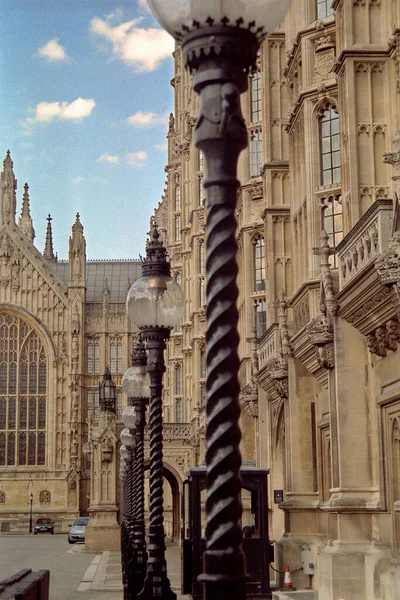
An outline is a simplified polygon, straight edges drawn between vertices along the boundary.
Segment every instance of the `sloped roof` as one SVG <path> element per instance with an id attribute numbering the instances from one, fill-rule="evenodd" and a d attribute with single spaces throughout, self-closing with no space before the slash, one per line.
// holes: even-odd
<path id="1" fill-rule="evenodd" d="M 86 298 L 87 302 L 93 302 L 102 301 L 103 297 L 103 292 L 105 279 L 107 279 L 109 294 L 109 301 L 114 302 L 125 302 L 127 294 L 127 284 L 128 280 L 132 283 L 142 275 L 142 264 L 140 260 L 122 260 L 120 261 L 94 260 L 86 262 L 86 286 L 87 284 Z M 68 260 L 50 264 L 63 281 L 68 285 L 69 267 Z"/>

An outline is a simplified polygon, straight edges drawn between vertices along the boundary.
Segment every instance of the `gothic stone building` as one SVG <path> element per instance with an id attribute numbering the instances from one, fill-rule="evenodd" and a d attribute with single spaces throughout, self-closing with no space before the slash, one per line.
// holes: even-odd
<path id="1" fill-rule="evenodd" d="M 296 589 L 317 588 L 320 599 L 394 600 L 400 597 L 400 368 L 399 342 L 400 226 L 398 199 L 400 192 L 400 100 L 400 2 L 389 0 L 294 0 L 281 27 L 264 42 L 259 55 L 258 68 L 249 78 L 249 91 L 241 97 L 250 143 L 239 159 L 240 191 L 237 204 L 239 281 L 242 458 L 269 470 L 271 538 L 276 540 L 276 566 L 281 570 L 289 564 Z M 169 349 L 169 412 L 193 423 L 197 457 L 204 459 L 206 387 L 205 309 L 206 213 L 203 180 L 207 171 L 203 155 L 194 147 L 193 134 L 199 107 L 179 46 L 175 48 L 174 107 L 169 123 L 167 179 L 164 194 L 154 216 L 167 241 L 173 272 L 188 298 L 181 328 L 173 333 Z M 310 550 L 314 567 L 309 574 L 302 569 L 302 550 Z M 246 497 L 243 524 L 250 520 Z"/>
<path id="2" fill-rule="evenodd" d="M 48 221 L 44 253 L 39 252 L 33 244 L 35 234 L 30 213 L 28 187 L 25 183 L 20 217 L 16 223 L 17 184 L 10 155 L 7 151 L 0 180 L 0 531 L 23 533 L 28 531 L 31 493 L 33 518 L 48 516 L 56 522 L 56 531 L 68 532 L 68 526 L 77 515 L 90 514 L 95 523 L 102 518 L 118 527 L 120 487 L 117 477 L 119 433 L 122 428 L 121 417 L 126 401 L 121 388 L 122 375 L 130 365 L 130 356 L 137 333 L 128 319 L 125 308 L 127 289 L 141 273 L 141 262 L 137 260 L 113 261 L 87 261 L 85 236 L 78 214 L 72 228 L 67 261 L 59 261 L 54 253 L 50 217 Z M 190 439 L 192 430 L 180 420 L 178 424 L 166 425 L 166 444 L 165 455 L 166 475 L 172 487 L 167 487 L 166 518 L 168 532 L 177 538 L 178 524 L 178 494 L 186 469 L 193 461 Z M 99 412 L 99 384 L 108 365 L 117 390 L 116 419 L 106 419 Z"/>

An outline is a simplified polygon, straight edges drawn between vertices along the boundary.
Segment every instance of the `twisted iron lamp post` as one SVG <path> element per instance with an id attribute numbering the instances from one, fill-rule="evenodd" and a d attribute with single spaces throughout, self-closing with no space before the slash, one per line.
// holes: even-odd
<path id="1" fill-rule="evenodd" d="M 149 0 L 150 8 L 161 25 L 181 44 L 186 66 L 194 73 L 193 87 L 200 96 L 200 113 L 195 132 L 195 144 L 205 155 L 208 176 L 204 184 L 207 198 L 207 350 L 207 394 L 207 501 L 206 549 L 204 553 L 204 572 L 201 577 L 207 600 L 228 600 L 245 598 L 246 573 L 240 522 L 242 510 L 240 498 L 241 489 L 240 472 L 241 458 L 239 448 L 241 436 L 239 425 L 240 408 L 238 400 L 239 389 L 238 372 L 239 367 L 238 348 L 237 272 L 235 231 L 236 227 L 235 213 L 237 192 L 240 184 L 237 178 L 237 165 L 239 154 L 247 145 L 248 136 L 240 106 L 240 94 L 247 89 L 248 81 L 247 74 L 255 65 L 258 48 L 263 38 L 279 25 L 292 0 Z"/>
<path id="2" fill-rule="evenodd" d="M 147 362 L 147 355 L 140 335 L 139 335 L 132 354 L 132 366 L 125 372 L 122 382 L 122 387 L 128 398 L 128 405 L 123 414 L 123 423 L 134 436 L 135 455 L 133 469 L 134 491 L 134 515 L 132 523 L 132 531 L 130 536 L 131 546 L 131 560 L 128 564 L 128 580 L 130 593 L 129 598 L 135 598 L 142 589 L 146 573 L 147 559 L 145 536 L 144 503 L 144 432 L 146 407 L 150 397 L 150 381 L 146 370 Z"/>
<path id="3" fill-rule="evenodd" d="M 140 330 L 148 352 L 147 371 L 150 378 L 150 515 L 147 571 L 143 589 L 139 595 L 142 600 L 160 599 L 167 600 L 175 600 L 176 594 L 172 591 L 168 577 L 165 555 L 164 509 L 163 504 L 163 455 L 162 380 L 165 369 L 164 351 L 172 328 L 178 324 L 184 312 L 184 298 L 181 288 L 170 275 L 170 266 L 166 256 L 166 250 L 159 238 L 159 234 L 154 223 L 146 249 L 146 257 L 142 265 L 142 276 L 130 288 L 127 299 L 127 310 L 130 318 Z"/>
<path id="4" fill-rule="evenodd" d="M 120 437 L 122 444 L 120 448 L 120 452 L 122 461 L 122 469 L 123 493 L 124 510 L 121 526 L 121 559 L 122 573 L 124 596 L 124 600 L 135 600 L 136 596 L 134 593 L 134 573 L 135 569 L 134 562 L 135 557 L 133 551 L 133 529 L 136 512 L 135 500 L 136 494 L 135 490 L 136 486 L 135 474 L 136 456 L 135 432 L 125 427 L 121 432 Z"/>

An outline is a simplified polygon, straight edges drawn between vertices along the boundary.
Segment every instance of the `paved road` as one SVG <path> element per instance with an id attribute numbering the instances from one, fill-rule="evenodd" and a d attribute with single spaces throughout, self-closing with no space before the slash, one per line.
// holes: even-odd
<path id="1" fill-rule="evenodd" d="M 69 545 L 66 534 L 42 534 L 34 535 L 0 535 L 0 580 L 10 576 L 23 568 L 32 568 L 32 570 L 50 569 L 50 600 L 122 600 L 122 594 L 111 592 L 76 592 L 86 570 L 96 554 L 86 552 L 83 545 L 79 544 Z"/>

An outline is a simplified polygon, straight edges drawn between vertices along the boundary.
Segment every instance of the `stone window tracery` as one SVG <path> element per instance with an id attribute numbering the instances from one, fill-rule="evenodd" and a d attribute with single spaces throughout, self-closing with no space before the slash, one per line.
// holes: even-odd
<path id="1" fill-rule="evenodd" d="M 0 466 L 46 465 L 46 421 L 47 399 L 47 356 L 42 342 L 37 332 L 21 318 L 7 313 L 1 313 L 0 318 Z"/>
<path id="2" fill-rule="evenodd" d="M 200 386 L 200 396 L 201 406 L 205 405 L 207 397 L 206 387 L 207 369 L 206 347 L 203 344 L 200 348 L 200 382 L 199 380 Z"/>

